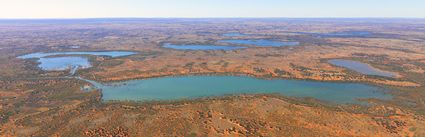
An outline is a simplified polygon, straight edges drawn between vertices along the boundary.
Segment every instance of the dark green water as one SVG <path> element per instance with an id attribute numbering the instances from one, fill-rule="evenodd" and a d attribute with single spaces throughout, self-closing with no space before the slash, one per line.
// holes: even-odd
<path id="1" fill-rule="evenodd" d="M 285 80 L 279 79 L 269 80 L 261 79 L 245 76 L 182 76 L 180 77 L 165 77 L 140 80 L 133 80 L 125 82 L 113 83 L 104 85 L 93 81 L 88 81 L 98 88 L 102 90 L 104 100 L 128 100 L 139 101 L 162 100 L 168 100 L 187 99 L 204 97 L 241 94 L 274 93 L 278 93 L 286 96 L 299 97 L 310 97 L 334 103 L 353 103 L 357 104 L 366 103 L 356 99 L 365 98 L 390 99 L 392 96 L 384 93 L 387 91 L 381 88 L 365 84 L 347 83 L 320 82 L 297 80 Z"/>

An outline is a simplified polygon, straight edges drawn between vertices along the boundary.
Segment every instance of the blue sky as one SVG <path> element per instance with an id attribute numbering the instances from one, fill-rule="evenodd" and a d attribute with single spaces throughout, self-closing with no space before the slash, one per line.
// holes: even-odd
<path id="1" fill-rule="evenodd" d="M 190 18 L 205 17 L 394 17 L 417 18 L 425 18 L 425 0 L 0 0 L 0 18 L 92 18 L 115 17 L 186 17 Z"/>

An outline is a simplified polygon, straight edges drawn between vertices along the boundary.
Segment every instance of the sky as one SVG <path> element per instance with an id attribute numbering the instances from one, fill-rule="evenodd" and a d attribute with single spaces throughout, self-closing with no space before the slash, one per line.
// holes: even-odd
<path id="1" fill-rule="evenodd" d="M 391 17 L 414 18 L 425 18 L 425 0 L 0 0 L 0 18 L 115 18 L 125 18 L 130 17 L 153 18 L 157 17 L 164 18 L 196 18 L 219 17 L 277 17 L 300 18 L 341 17 L 349 18 L 364 17 Z"/>

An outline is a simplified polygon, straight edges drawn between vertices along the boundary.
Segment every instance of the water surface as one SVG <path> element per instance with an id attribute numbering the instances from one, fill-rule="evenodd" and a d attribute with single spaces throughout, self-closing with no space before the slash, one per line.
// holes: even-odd
<path id="1" fill-rule="evenodd" d="M 340 67 L 344 67 L 357 72 L 367 75 L 373 75 L 387 77 L 396 77 L 396 74 L 391 72 L 383 71 L 375 68 L 368 64 L 356 61 L 340 59 L 334 59 L 327 61 L 332 64 Z"/>
<path id="2" fill-rule="evenodd" d="M 228 46 L 210 45 L 176 45 L 167 43 L 166 45 L 165 43 L 163 47 L 168 48 L 180 50 L 232 50 L 243 49 L 247 47 L 239 46 Z"/>
<path id="3" fill-rule="evenodd" d="M 293 80 L 285 80 L 279 79 L 269 80 L 261 79 L 245 76 L 181 76 L 179 77 L 166 77 L 138 80 L 133 80 L 125 82 L 113 83 L 104 85 L 96 82 L 88 80 L 91 83 L 98 88 L 102 90 L 103 98 L 105 100 L 132 100 L 139 101 L 162 100 L 188 99 L 202 97 L 240 94 L 245 93 L 251 94 L 262 93 L 278 93 L 286 96 L 301 97 L 312 97 L 318 99 L 335 103 L 361 103 L 356 99 L 363 98 L 391 99 L 390 95 L 384 93 L 385 90 L 381 88 L 364 84 L 348 83 L 316 82 L 311 81 Z"/>
<path id="4" fill-rule="evenodd" d="M 131 55 L 136 54 L 136 52 L 122 51 L 96 51 L 92 52 L 57 52 L 45 53 L 41 52 L 28 54 L 21 56 L 17 57 L 23 59 L 35 58 L 39 58 L 51 56 L 58 55 L 88 55 L 103 56 L 118 57 Z"/>
<path id="5" fill-rule="evenodd" d="M 367 37 L 373 34 L 371 33 L 373 32 L 365 31 L 343 31 L 339 32 L 336 32 L 321 34 L 321 36 L 332 37 Z"/>
<path id="6" fill-rule="evenodd" d="M 375 33 L 368 31 L 342 31 L 338 32 L 323 33 L 305 32 L 295 32 L 295 34 L 301 34 L 312 35 L 318 37 L 334 37 L 345 38 L 356 37 L 363 38 L 370 37 L 375 34 Z"/>
<path id="7" fill-rule="evenodd" d="M 85 57 L 81 57 L 76 55 L 90 55 L 103 56 L 118 57 L 131 55 L 136 54 L 135 52 L 121 51 L 100 51 L 98 52 L 63 52 L 41 53 L 43 52 L 29 54 L 17 57 L 18 58 L 24 59 L 37 58 L 39 63 L 39 67 L 44 70 L 49 71 L 53 71 L 70 70 L 70 74 L 73 75 L 78 69 L 82 69 L 91 67 L 89 60 Z M 65 56 L 57 57 L 50 57 L 56 55 L 63 55 Z"/>
<path id="8" fill-rule="evenodd" d="M 240 39 L 236 40 L 237 39 L 233 40 L 221 40 L 217 42 L 227 43 L 236 44 L 248 45 L 252 45 L 264 47 L 273 47 L 290 46 L 294 46 L 299 45 L 299 42 L 290 42 L 274 41 L 262 39 L 254 40 L 246 40 Z"/>
<path id="9" fill-rule="evenodd" d="M 247 34 L 237 33 L 227 33 L 223 34 L 223 36 L 228 37 L 238 37 L 249 36 Z"/>
<path id="10" fill-rule="evenodd" d="M 40 62 L 39 67 L 43 69 L 44 70 L 50 71 L 57 70 L 66 70 L 71 69 L 71 72 L 75 73 L 75 68 L 86 68 L 91 67 L 91 66 L 87 58 L 83 57 L 55 57 L 51 58 L 41 58 L 37 61 Z"/>

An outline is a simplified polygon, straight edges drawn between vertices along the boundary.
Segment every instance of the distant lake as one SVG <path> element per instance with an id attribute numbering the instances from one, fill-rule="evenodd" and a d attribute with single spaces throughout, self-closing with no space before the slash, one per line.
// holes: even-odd
<path id="1" fill-rule="evenodd" d="M 373 36 L 371 35 L 375 34 L 375 33 L 368 31 L 342 31 L 338 32 L 322 33 L 301 32 L 295 32 L 295 34 L 302 34 L 311 35 L 319 37 L 338 37 L 342 38 L 357 37 L 363 38 Z"/>
<path id="2" fill-rule="evenodd" d="M 225 43 L 236 44 L 247 45 L 251 45 L 265 47 L 273 47 L 290 46 L 295 46 L 301 44 L 298 42 L 290 42 L 274 41 L 262 39 L 257 39 L 259 40 L 221 40 L 217 42 Z"/>
<path id="3" fill-rule="evenodd" d="M 43 53 L 41 52 L 37 53 L 33 53 L 17 57 L 23 59 L 36 58 L 40 58 L 49 56 L 60 55 L 88 55 L 103 56 L 118 57 L 122 56 L 126 56 L 136 54 L 136 52 L 122 51 L 96 51 L 92 52 L 61 52 Z"/>
<path id="4" fill-rule="evenodd" d="M 223 36 L 228 37 L 236 37 L 249 36 L 247 34 L 235 33 L 227 33 L 223 34 Z"/>
<path id="5" fill-rule="evenodd" d="M 232 50 L 243 49 L 247 47 L 241 46 L 228 46 L 210 45 L 199 45 L 193 44 L 195 45 L 190 44 L 188 45 L 177 45 L 173 44 L 167 43 L 163 45 L 163 47 L 168 48 L 180 50 Z"/>
<path id="6" fill-rule="evenodd" d="M 77 55 L 90 55 L 103 56 L 118 57 L 131 55 L 136 54 L 136 52 L 118 51 L 100 51 L 98 52 L 63 52 L 41 53 L 34 53 L 21 56 L 20 56 L 16 58 L 25 59 L 36 58 L 40 64 L 39 65 L 40 68 L 47 71 L 56 71 L 67 70 L 69 69 L 71 74 L 74 74 L 77 69 L 80 68 L 87 68 L 91 67 L 90 63 L 86 57 L 80 57 Z M 70 55 L 68 56 L 55 57 L 51 57 L 49 56 L 54 56 L 57 55 Z"/>
<path id="7" fill-rule="evenodd" d="M 321 34 L 322 36 L 335 37 L 366 37 L 372 35 L 372 33 L 368 31 L 344 31 L 340 32 L 336 32 L 330 33 Z"/>
<path id="8" fill-rule="evenodd" d="M 334 103 L 363 103 L 356 99 L 365 98 L 392 99 L 392 95 L 385 94 L 386 90 L 381 88 L 365 84 L 347 83 L 320 82 L 297 80 L 291 80 L 275 79 L 271 80 L 261 79 L 245 76 L 181 76 L 177 77 L 165 77 L 137 80 L 132 80 L 124 82 L 105 84 L 101 84 L 93 81 L 87 80 L 98 88 L 102 90 L 103 100 L 129 100 L 140 101 L 163 100 L 189 99 L 203 97 L 244 94 L 277 93 L 287 96 L 298 97 L 310 97 Z"/>
<path id="9" fill-rule="evenodd" d="M 340 67 L 344 67 L 357 72 L 367 75 L 373 75 L 387 77 L 395 77 L 396 75 L 395 73 L 384 71 L 374 68 L 371 65 L 356 61 L 340 59 L 334 59 L 327 61 L 332 64 Z"/>

